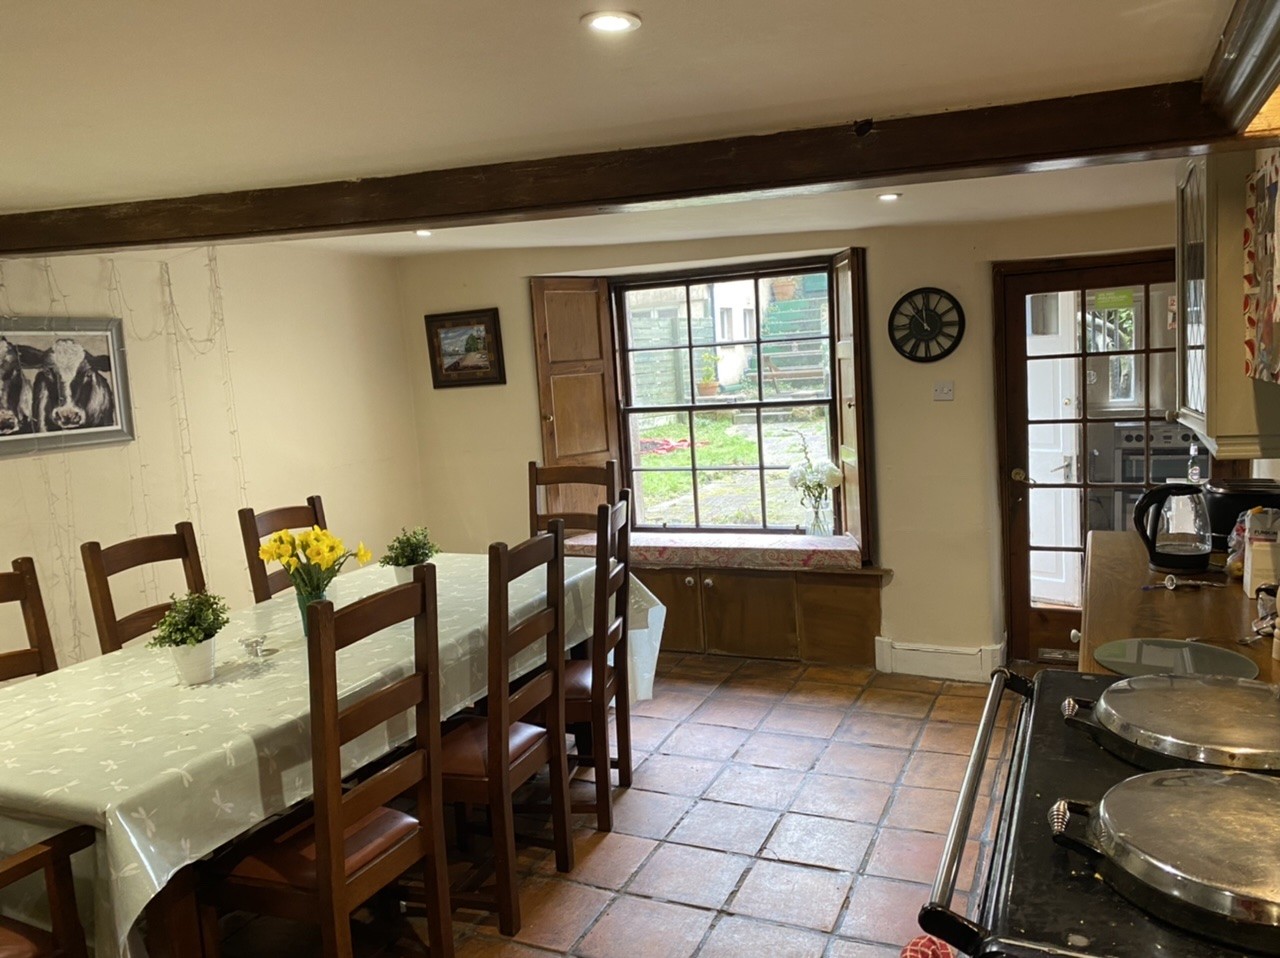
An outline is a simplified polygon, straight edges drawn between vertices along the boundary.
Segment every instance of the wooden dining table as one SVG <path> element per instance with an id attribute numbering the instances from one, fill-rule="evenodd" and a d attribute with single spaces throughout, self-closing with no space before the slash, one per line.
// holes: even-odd
<path id="1" fill-rule="evenodd" d="M 179 684 L 167 650 L 135 646 L 0 689 L 0 854 L 10 854 L 71 825 L 86 824 L 97 829 L 97 842 L 74 861 L 80 910 L 100 958 L 157 953 L 197 955 L 189 865 L 311 795 L 308 664 L 298 605 L 291 591 L 235 614 L 216 640 L 217 673 L 211 682 L 190 688 Z M 487 556 L 445 553 L 437 556 L 442 714 L 446 717 L 478 701 L 487 691 Z M 402 678 L 413 665 L 412 623 L 401 623 L 339 653 L 339 696 L 348 703 Z M 633 580 L 630 628 L 633 672 L 650 687 L 664 615 L 656 599 Z M 591 633 L 595 571 L 592 559 L 566 559 L 566 646 L 577 644 Z M 344 772 L 353 772 L 413 737 L 408 713 L 350 743 L 343 750 Z M 337 607 L 395 584 L 393 570 L 374 566 L 339 576 L 327 594 Z M 35 921 L 45 920 L 42 885 L 23 881 L 0 899 L 0 910 Z M 510 608 L 515 621 L 545 602 L 545 579 L 536 571 L 511 585 Z M 530 670 L 541 657 L 538 647 L 514 663 L 513 675 Z M 152 933 L 144 943 L 138 920 L 146 912 Z"/>

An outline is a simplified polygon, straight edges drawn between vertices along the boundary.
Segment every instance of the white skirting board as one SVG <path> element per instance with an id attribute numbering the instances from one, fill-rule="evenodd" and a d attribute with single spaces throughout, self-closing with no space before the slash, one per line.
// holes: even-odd
<path id="1" fill-rule="evenodd" d="M 892 672 L 963 681 L 986 682 L 993 670 L 1006 662 L 1004 644 L 969 647 L 951 647 L 895 642 L 886 636 L 877 636 L 875 646 L 876 670 L 883 672 Z"/>

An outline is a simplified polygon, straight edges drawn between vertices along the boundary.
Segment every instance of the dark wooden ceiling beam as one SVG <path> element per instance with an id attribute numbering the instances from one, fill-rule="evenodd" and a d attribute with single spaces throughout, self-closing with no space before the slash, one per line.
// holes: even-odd
<path id="1" fill-rule="evenodd" d="M 1262 135 L 1247 142 L 1203 100 L 1200 82 L 1190 81 L 978 109 L 683 144 L 414 173 L 404 175 L 5 215 L 0 216 L 0 256 L 31 255 L 68 251 L 202 243 L 329 233 L 354 233 L 420 226 L 441 227 L 578 214 L 672 207 L 719 200 L 795 195 L 831 190 L 1032 171 L 1145 159 L 1273 142 Z"/>
<path id="2" fill-rule="evenodd" d="M 1255 118 L 1280 84 L 1280 4 L 1273 0 L 1236 0 L 1203 80 L 1203 93 L 1206 103 L 1235 130 L 1244 130 Z"/>

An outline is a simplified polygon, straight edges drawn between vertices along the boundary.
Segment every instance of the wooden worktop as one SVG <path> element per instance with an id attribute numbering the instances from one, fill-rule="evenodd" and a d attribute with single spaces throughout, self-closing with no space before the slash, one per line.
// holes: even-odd
<path id="1" fill-rule="evenodd" d="M 1240 645 L 1237 640 L 1252 633 L 1251 623 L 1256 616 L 1256 601 L 1245 597 L 1239 579 L 1228 580 L 1220 573 L 1195 574 L 1192 578 L 1228 582 L 1226 589 L 1214 588 L 1142 591 L 1142 585 L 1161 583 L 1165 574 L 1149 571 L 1147 552 L 1135 531 L 1119 532 L 1090 532 L 1087 543 L 1085 571 L 1085 593 L 1080 660 L 1080 671 L 1102 673 L 1110 672 L 1094 660 L 1093 651 L 1109 641 L 1133 637 L 1183 639 L 1190 637 L 1236 651 L 1254 660 L 1259 666 L 1261 680 L 1280 684 L 1280 662 L 1271 658 L 1271 639 L 1266 639 L 1254 646 Z"/>

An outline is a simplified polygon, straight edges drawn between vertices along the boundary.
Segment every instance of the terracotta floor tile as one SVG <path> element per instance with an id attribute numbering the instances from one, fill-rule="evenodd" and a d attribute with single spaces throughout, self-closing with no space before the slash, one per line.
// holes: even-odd
<path id="1" fill-rule="evenodd" d="M 532 878 L 521 883 L 520 888 L 522 927 L 515 939 L 522 943 L 566 953 L 604 909 L 612 897 L 610 893 L 570 881 Z M 496 927 L 496 917 L 489 915 L 485 925 Z"/>
<path id="2" fill-rule="evenodd" d="M 695 797 L 702 794 L 721 771 L 722 764 L 714 761 L 675 755 L 652 754 L 633 772 L 633 784 L 642 790 Z"/>
<path id="3" fill-rule="evenodd" d="M 632 708 L 632 715 L 660 718 L 671 720 L 683 720 L 702 704 L 706 696 L 701 694 L 682 691 L 655 690 L 654 699 L 639 702 Z"/>
<path id="4" fill-rule="evenodd" d="M 859 695 L 860 686 L 814 682 L 803 679 L 794 686 L 782 700 L 784 705 L 843 710 L 851 706 Z"/>
<path id="5" fill-rule="evenodd" d="M 775 811 L 703 800 L 697 803 L 670 835 L 669 841 L 747 855 L 755 855 L 768 837 L 779 816 Z"/>
<path id="6" fill-rule="evenodd" d="M 631 717 L 632 746 L 634 750 L 650 752 L 657 750 L 661 742 L 674 730 L 679 727 L 678 723 L 671 720 L 637 715 Z M 611 742 L 617 741 L 614 733 L 611 729 L 610 738 Z"/>
<path id="7" fill-rule="evenodd" d="M 710 654 L 706 655 L 695 654 L 686 656 L 684 660 L 671 671 L 675 673 L 701 675 L 722 676 L 730 674 L 751 660 L 728 656 Z"/>
<path id="8" fill-rule="evenodd" d="M 959 791 L 968 762 L 968 755 L 918 751 L 912 754 L 903 778 L 903 784 L 919 787 L 943 789 L 953 791 Z M 996 760 L 989 760 L 983 772 L 983 786 L 993 782 L 993 778 Z"/>
<path id="9" fill-rule="evenodd" d="M 829 746 L 815 768 L 821 774 L 841 775 L 883 782 L 895 782 L 911 753 L 904 750 L 851 744 L 836 742 Z"/>
<path id="10" fill-rule="evenodd" d="M 833 939 L 827 952 L 826 958 L 899 958 L 901 951 L 900 946 L 886 946 L 842 939 Z"/>
<path id="11" fill-rule="evenodd" d="M 478 935 L 474 935 L 456 943 L 455 958 L 552 958 L 556 953 L 532 948 L 506 938 L 494 938 Z"/>
<path id="12" fill-rule="evenodd" d="M 807 669 L 802 663 L 770 660 L 747 660 L 735 671 L 735 677 L 762 677 L 798 679 Z"/>
<path id="13" fill-rule="evenodd" d="M 658 845 L 657 841 L 632 836 L 618 832 L 604 833 L 592 829 L 575 832 L 575 865 L 569 876 L 574 881 L 612 890 L 620 889 L 632 876 Z M 554 856 L 550 855 L 538 865 L 537 871 L 544 875 L 556 874 Z"/>
<path id="14" fill-rule="evenodd" d="M 804 681 L 809 682 L 857 686 L 865 685 L 876 673 L 874 669 L 869 667 L 854 667 L 823 665 L 807 666 L 802 675 Z"/>
<path id="15" fill-rule="evenodd" d="M 923 883 L 932 883 L 935 879 L 941 858 L 944 841 L 943 835 L 881 827 L 875 839 L 870 859 L 865 869 L 866 874 Z M 969 889 L 980 856 L 980 848 L 977 842 L 967 841 L 964 850 L 956 886 L 964 892 Z"/>
<path id="16" fill-rule="evenodd" d="M 747 730 L 724 726 L 699 724 L 685 721 L 664 742 L 660 751 L 668 753 L 721 761 L 730 759 L 747 739 L 750 734 Z"/>
<path id="17" fill-rule="evenodd" d="M 715 691 L 723 680 L 723 676 L 705 675 L 690 675 L 676 672 L 656 677 L 654 685 L 655 694 L 663 694 L 672 692 L 705 697 Z"/>
<path id="18" fill-rule="evenodd" d="M 628 894 L 639 895 L 714 909 L 720 908 L 736 888 L 752 859 L 746 857 L 693 846 L 666 843 L 654 854 L 636 876 L 627 889 Z"/>
<path id="19" fill-rule="evenodd" d="M 935 700 L 935 695 L 899 690 L 868 687 L 859 698 L 856 707 L 860 711 L 899 715 L 914 718 L 922 718 L 930 712 Z"/>
<path id="20" fill-rule="evenodd" d="M 837 739 L 862 744 L 908 749 L 913 747 L 925 723 L 920 720 L 893 715 L 854 710 L 841 724 L 833 736 Z"/>
<path id="21" fill-rule="evenodd" d="M 616 832 L 654 839 L 664 838 L 693 804 L 693 800 L 687 797 L 645 791 L 633 788 L 616 790 L 613 800 L 614 828 Z"/>
<path id="22" fill-rule="evenodd" d="M 858 871 L 875 832 L 874 825 L 789 813 L 782 817 L 762 852 L 761 857 L 852 872 Z"/>
<path id="23" fill-rule="evenodd" d="M 773 707 L 773 700 L 725 693 L 717 693 L 709 697 L 706 701 L 692 716 L 692 720 L 698 723 L 749 729 L 755 729 Z"/>
<path id="24" fill-rule="evenodd" d="M 696 951 L 711 924 L 713 913 L 679 905 L 621 896 L 615 900 L 574 951 L 585 958 L 687 958 Z"/>
<path id="25" fill-rule="evenodd" d="M 753 734 L 739 750 L 735 760 L 739 763 L 761 766 L 806 771 L 810 769 L 828 745 L 825 739 L 801 737 L 760 731 Z"/>
<path id="26" fill-rule="evenodd" d="M 970 724 L 961 724 L 930 720 L 927 724 L 918 746 L 920 750 L 964 755 L 968 755 L 976 738 L 977 726 Z M 996 729 L 991 748 L 998 753 L 998 745 L 1003 745 L 1003 730 Z"/>
<path id="27" fill-rule="evenodd" d="M 830 737 L 839 725 L 845 714 L 842 710 L 779 705 L 767 716 L 760 726 L 760 730 L 815 737 Z"/>
<path id="28" fill-rule="evenodd" d="M 930 886 L 922 884 L 914 884 L 863 875 L 857 881 L 850 897 L 849 907 L 837 933 L 844 936 L 895 945 L 899 948 L 921 933 L 917 919 L 919 908 L 929 900 Z"/>
<path id="29" fill-rule="evenodd" d="M 960 695 L 974 697 L 985 698 L 989 690 L 989 685 L 985 683 L 978 683 L 955 681 L 946 681 L 942 691 L 945 695 Z"/>
<path id="30" fill-rule="evenodd" d="M 983 699 L 975 697 L 943 694 L 939 696 L 930 717 L 934 721 L 939 721 L 972 724 L 976 725 L 979 721 L 985 704 Z"/>
<path id="31" fill-rule="evenodd" d="M 901 673 L 880 673 L 875 675 L 870 684 L 872 688 L 889 689 L 935 694 L 942 690 L 945 683 L 941 680 L 933 679 Z"/>
<path id="32" fill-rule="evenodd" d="M 896 791 L 884 824 L 891 827 L 947 834 L 957 804 L 959 793 L 934 789 L 900 786 Z M 989 806 L 989 797 L 980 794 L 976 797 L 970 836 L 975 837 L 981 834 Z"/>
<path id="33" fill-rule="evenodd" d="M 722 919 L 714 928 L 699 954 L 699 958 L 745 958 L 750 955 L 759 958 L 822 958 L 828 942 L 828 937 L 817 932 L 762 922 L 754 919 L 731 915 Z"/>
<path id="34" fill-rule="evenodd" d="M 829 932 L 834 928 L 851 882 L 849 875 L 823 869 L 778 862 L 758 861 L 752 868 L 742 886 L 729 905 L 729 910 L 736 913 Z"/>
<path id="35" fill-rule="evenodd" d="M 794 675 L 784 675 L 745 674 L 740 670 L 724 680 L 720 687 L 720 691 L 725 694 L 734 694 L 757 697 L 780 698 L 797 682 Z"/>
<path id="36" fill-rule="evenodd" d="M 893 792 L 892 785 L 847 777 L 812 774 L 807 776 L 791 806 L 792 811 L 832 818 L 871 823 L 879 823 Z"/>
<path id="37" fill-rule="evenodd" d="M 727 766 L 716 781 L 705 793 L 705 798 L 759 808 L 782 809 L 789 805 L 804 778 L 803 773 L 791 770 L 759 767 L 734 763 Z"/>

